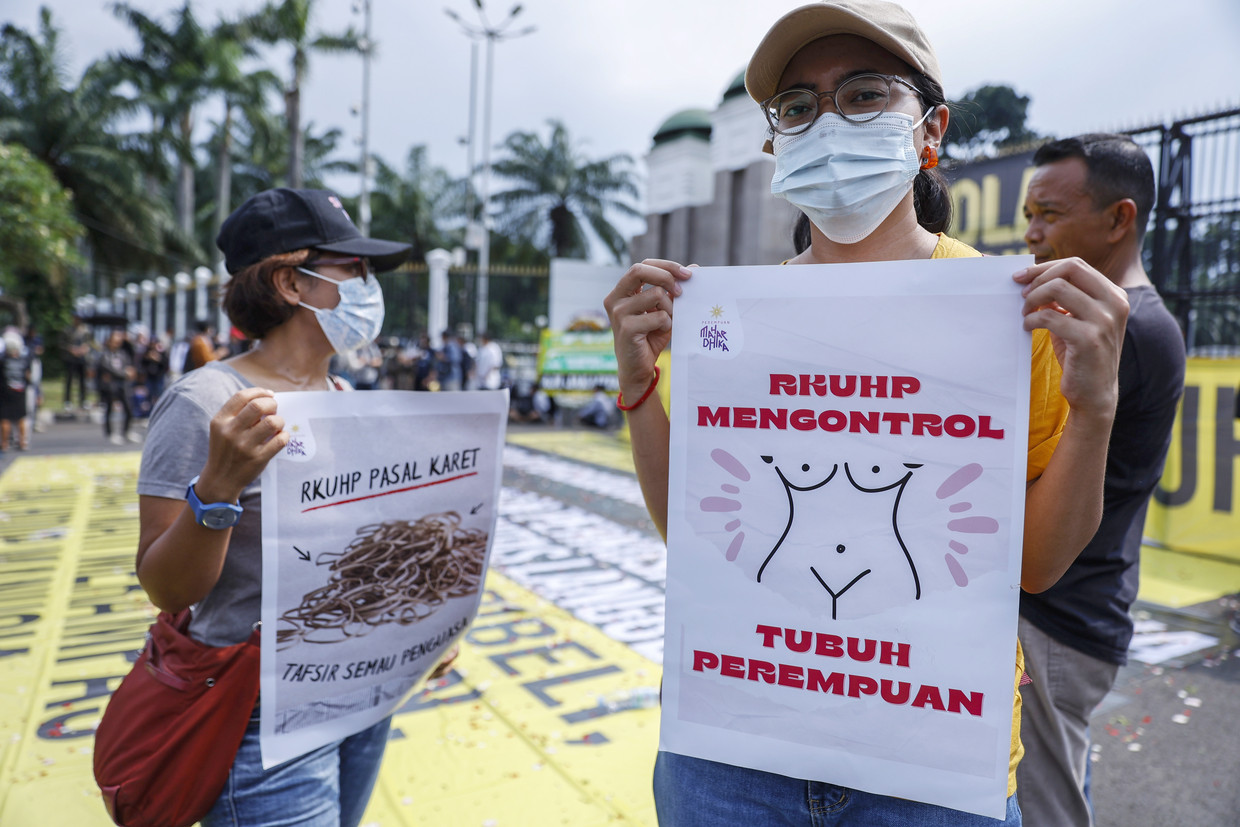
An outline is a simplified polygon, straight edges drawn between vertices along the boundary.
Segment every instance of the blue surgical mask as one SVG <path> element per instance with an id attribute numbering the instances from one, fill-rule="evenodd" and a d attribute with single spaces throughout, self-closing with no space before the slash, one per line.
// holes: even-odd
<path id="1" fill-rule="evenodd" d="M 921 166 L 914 147 L 914 129 L 926 119 L 915 122 L 911 115 L 889 111 L 870 121 L 856 124 L 835 113 L 823 113 L 808 131 L 792 136 L 776 135 L 773 140 L 776 165 L 771 187 L 773 194 L 800 208 L 828 239 L 841 244 L 857 243 L 871 234 L 908 193 Z"/>
<path id="2" fill-rule="evenodd" d="M 339 291 L 340 299 L 336 307 L 327 309 L 313 307 L 303 302 L 299 304 L 314 313 L 327 339 L 337 353 L 344 354 L 364 347 L 376 339 L 382 327 L 385 311 L 381 287 L 374 276 L 358 277 L 337 281 L 305 268 L 297 267 L 301 272 L 334 284 Z"/>

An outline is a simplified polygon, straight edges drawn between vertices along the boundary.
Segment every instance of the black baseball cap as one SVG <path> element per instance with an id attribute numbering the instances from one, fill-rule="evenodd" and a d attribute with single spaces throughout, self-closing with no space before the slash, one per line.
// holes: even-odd
<path id="1" fill-rule="evenodd" d="M 411 250 L 410 244 L 364 237 L 352 222 L 336 193 L 325 190 L 277 188 L 261 192 L 247 200 L 224 221 L 215 243 L 224 254 L 227 271 L 234 274 L 273 255 L 308 248 L 369 259 L 375 273 L 394 269 L 406 260 Z"/>

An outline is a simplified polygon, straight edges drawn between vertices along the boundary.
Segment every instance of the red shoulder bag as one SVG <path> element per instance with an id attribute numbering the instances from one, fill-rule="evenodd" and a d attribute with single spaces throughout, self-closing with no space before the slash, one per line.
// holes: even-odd
<path id="1" fill-rule="evenodd" d="M 260 650 L 258 629 L 245 642 L 228 647 L 211 647 L 193 640 L 187 633 L 191 611 L 185 610 L 177 614 L 161 613 L 151 628 L 143 652 L 111 698 L 95 734 L 94 775 L 112 820 L 122 827 L 190 827 L 209 811 L 223 789 L 258 696 Z"/>

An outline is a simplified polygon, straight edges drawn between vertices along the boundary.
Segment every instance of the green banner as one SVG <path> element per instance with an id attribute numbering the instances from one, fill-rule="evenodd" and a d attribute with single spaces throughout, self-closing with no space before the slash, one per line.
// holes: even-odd
<path id="1" fill-rule="evenodd" d="M 610 392 L 618 392 L 615 357 L 611 330 L 578 332 L 543 330 L 541 334 L 538 367 L 542 388 L 550 394 L 572 393 L 590 393 L 598 384 Z"/>

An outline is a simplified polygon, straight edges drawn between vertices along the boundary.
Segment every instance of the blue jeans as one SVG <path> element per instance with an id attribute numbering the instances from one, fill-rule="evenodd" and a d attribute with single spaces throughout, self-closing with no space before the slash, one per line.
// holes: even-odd
<path id="1" fill-rule="evenodd" d="M 261 761 L 258 712 L 252 717 L 223 791 L 209 813 L 199 822 L 201 827 L 356 827 L 361 820 L 377 778 L 390 727 L 390 717 L 360 732 L 264 771 Z"/>
<path id="2" fill-rule="evenodd" d="M 804 781 L 775 774 L 659 751 L 654 774 L 654 795 L 660 827 L 700 827 L 726 825 L 787 825 L 791 827 L 999 827 L 1021 827 L 1021 817 L 1015 794 L 1007 799 L 1007 818 L 1001 821 L 925 803 L 879 795 L 816 781 Z"/>

